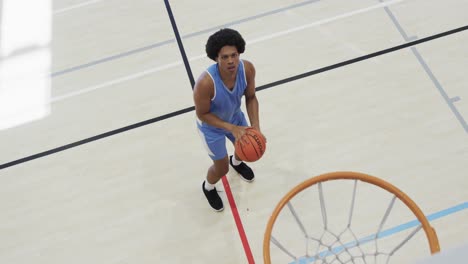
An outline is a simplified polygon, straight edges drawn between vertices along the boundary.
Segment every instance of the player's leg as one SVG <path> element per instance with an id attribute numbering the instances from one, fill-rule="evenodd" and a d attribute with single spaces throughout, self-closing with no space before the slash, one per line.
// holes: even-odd
<path id="1" fill-rule="evenodd" d="M 242 179 L 248 182 L 252 182 L 253 181 L 255 176 L 252 169 L 244 162 L 240 159 L 236 153 L 234 151 L 234 155 L 230 155 L 229 162 L 236 172 L 239 173 Z M 232 123 L 238 126 L 248 126 L 247 120 L 242 112 L 239 112 L 234 118 Z M 235 137 L 231 134 L 233 133 L 229 133 L 225 135 L 234 145 L 235 143 Z"/>
<path id="2" fill-rule="evenodd" d="M 226 154 L 222 159 L 214 160 L 213 159 L 213 164 L 208 170 L 207 177 L 206 179 L 208 183 L 213 185 L 217 183 L 222 177 L 226 175 L 229 169 L 228 157 Z"/>
<path id="3" fill-rule="evenodd" d="M 204 193 L 211 207 L 216 211 L 222 211 L 224 208 L 223 203 L 215 187 L 215 185 L 223 176 L 227 174 L 229 168 L 229 164 L 227 154 L 226 143 L 224 134 L 204 129 L 199 129 L 200 135 L 203 143 L 210 157 L 213 161 L 213 165 L 210 166 L 207 172 L 206 180 L 203 182 L 202 187 Z"/>

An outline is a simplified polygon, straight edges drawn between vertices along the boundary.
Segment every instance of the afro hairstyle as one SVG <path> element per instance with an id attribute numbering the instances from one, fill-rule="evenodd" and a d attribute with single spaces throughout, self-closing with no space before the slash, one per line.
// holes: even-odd
<path id="1" fill-rule="evenodd" d="M 240 54 L 245 51 L 245 42 L 241 35 L 238 31 L 231 29 L 227 28 L 223 28 L 211 35 L 208 39 L 206 45 L 206 50 L 207 56 L 211 59 L 215 61 L 218 56 L 220 50 L 225 46 L 235 46 Z"/>

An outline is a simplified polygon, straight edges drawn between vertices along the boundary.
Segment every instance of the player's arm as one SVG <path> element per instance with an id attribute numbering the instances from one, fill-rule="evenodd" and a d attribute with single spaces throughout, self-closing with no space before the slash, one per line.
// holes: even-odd
<path id="1" fill-rule="evenodd" d="M 255 89 L 255 76 L 256 72 L 254 67 L 252 63 L 248 61 L 244 60 L 245 69 L 247 82 L 247 87 L 245 93 L 246 107 L 250 122 L 251 126 L 261 132 L 260 126 L 259 115 L 259 103 L 256 96 Z"/>
<path id="2" fill-rule="evenodd" d="M 194 97 L 195 108 L 198 119 L 212 126 L 224 129 L 232 133 L 236 139 L 240 138 L 245 132 L 245 128 L 233 125 L 233 124 L 224 121 L 212 113 L 210 111 L 211 100 L 214 95 L 214 83 L 210 77 L 205 71 L 200 77 L 197 81 L 194 87 L 193 97 Z"/>

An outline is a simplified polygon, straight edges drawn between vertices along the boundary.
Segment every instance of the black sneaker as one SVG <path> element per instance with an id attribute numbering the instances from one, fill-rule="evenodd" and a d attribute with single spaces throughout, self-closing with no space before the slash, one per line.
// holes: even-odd
<path id="1" fill-rule="evenodd" d="M 254 179 L 254 174 L 251 168 L 243 162 L 240 163 L 242 164 L 236 165 L 238 166 L 233 165 L 232 160 L 233 156 L 231 154 L 230 159 L 230 165 L 234 168 L 237 173 L 239 173 L 242 179 L 248 182 L 252 182 Z"/>
<path id="2" fill-rule="evenodd" d="M 218 212 L 223 211 L 224 208 L 223 203 L 220 197 L 217 192 L 216 188 L 215 188 L 212 190 L 208 191 L 204 188 L 205 184 L 205 180 L 202 185 L 202 188 L 205 195 L 210 205 L 214 210 Z"/>

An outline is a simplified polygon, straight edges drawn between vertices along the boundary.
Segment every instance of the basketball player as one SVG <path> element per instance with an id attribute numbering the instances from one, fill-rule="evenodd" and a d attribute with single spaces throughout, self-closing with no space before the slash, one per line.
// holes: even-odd
<path id="1" fill-rule="evenodd" d="M 246 60 L 241 60 L 239 55 L 245 51 L 245 41 L 239 33 L 232 29 L 225 28 L 218 31 L 209 37 L 206 46 L 206 52 L 208 57 L 216 62 L 201 74 L 194 87 L 194 99 L 197 118 L 197 125 L 199 133 L 210 157 L 213 161 L 213 165 L 209 167 L 206 179 L 202 185 L 203 191 L 211 207 L 216 211 L 220 211 L 224 209 L 223 203 L 214 186 L 229 171 L 229 164 L 238 172 L 243 180 L 251 183 L 254 179 L 254 174 L 251 168 L 239 159 L 237 155 L 232 155 L 228 158 L 226 143 L 226 137 L 233 143 L 244 135 L 248 126 L 244 113 L 240 109 L 242 96 L 245 96 L 246 107 L 251 126 L 260 132 L 259 111 L 259 104 L 255 94 L 255 69 L 252 63 Z"/>

